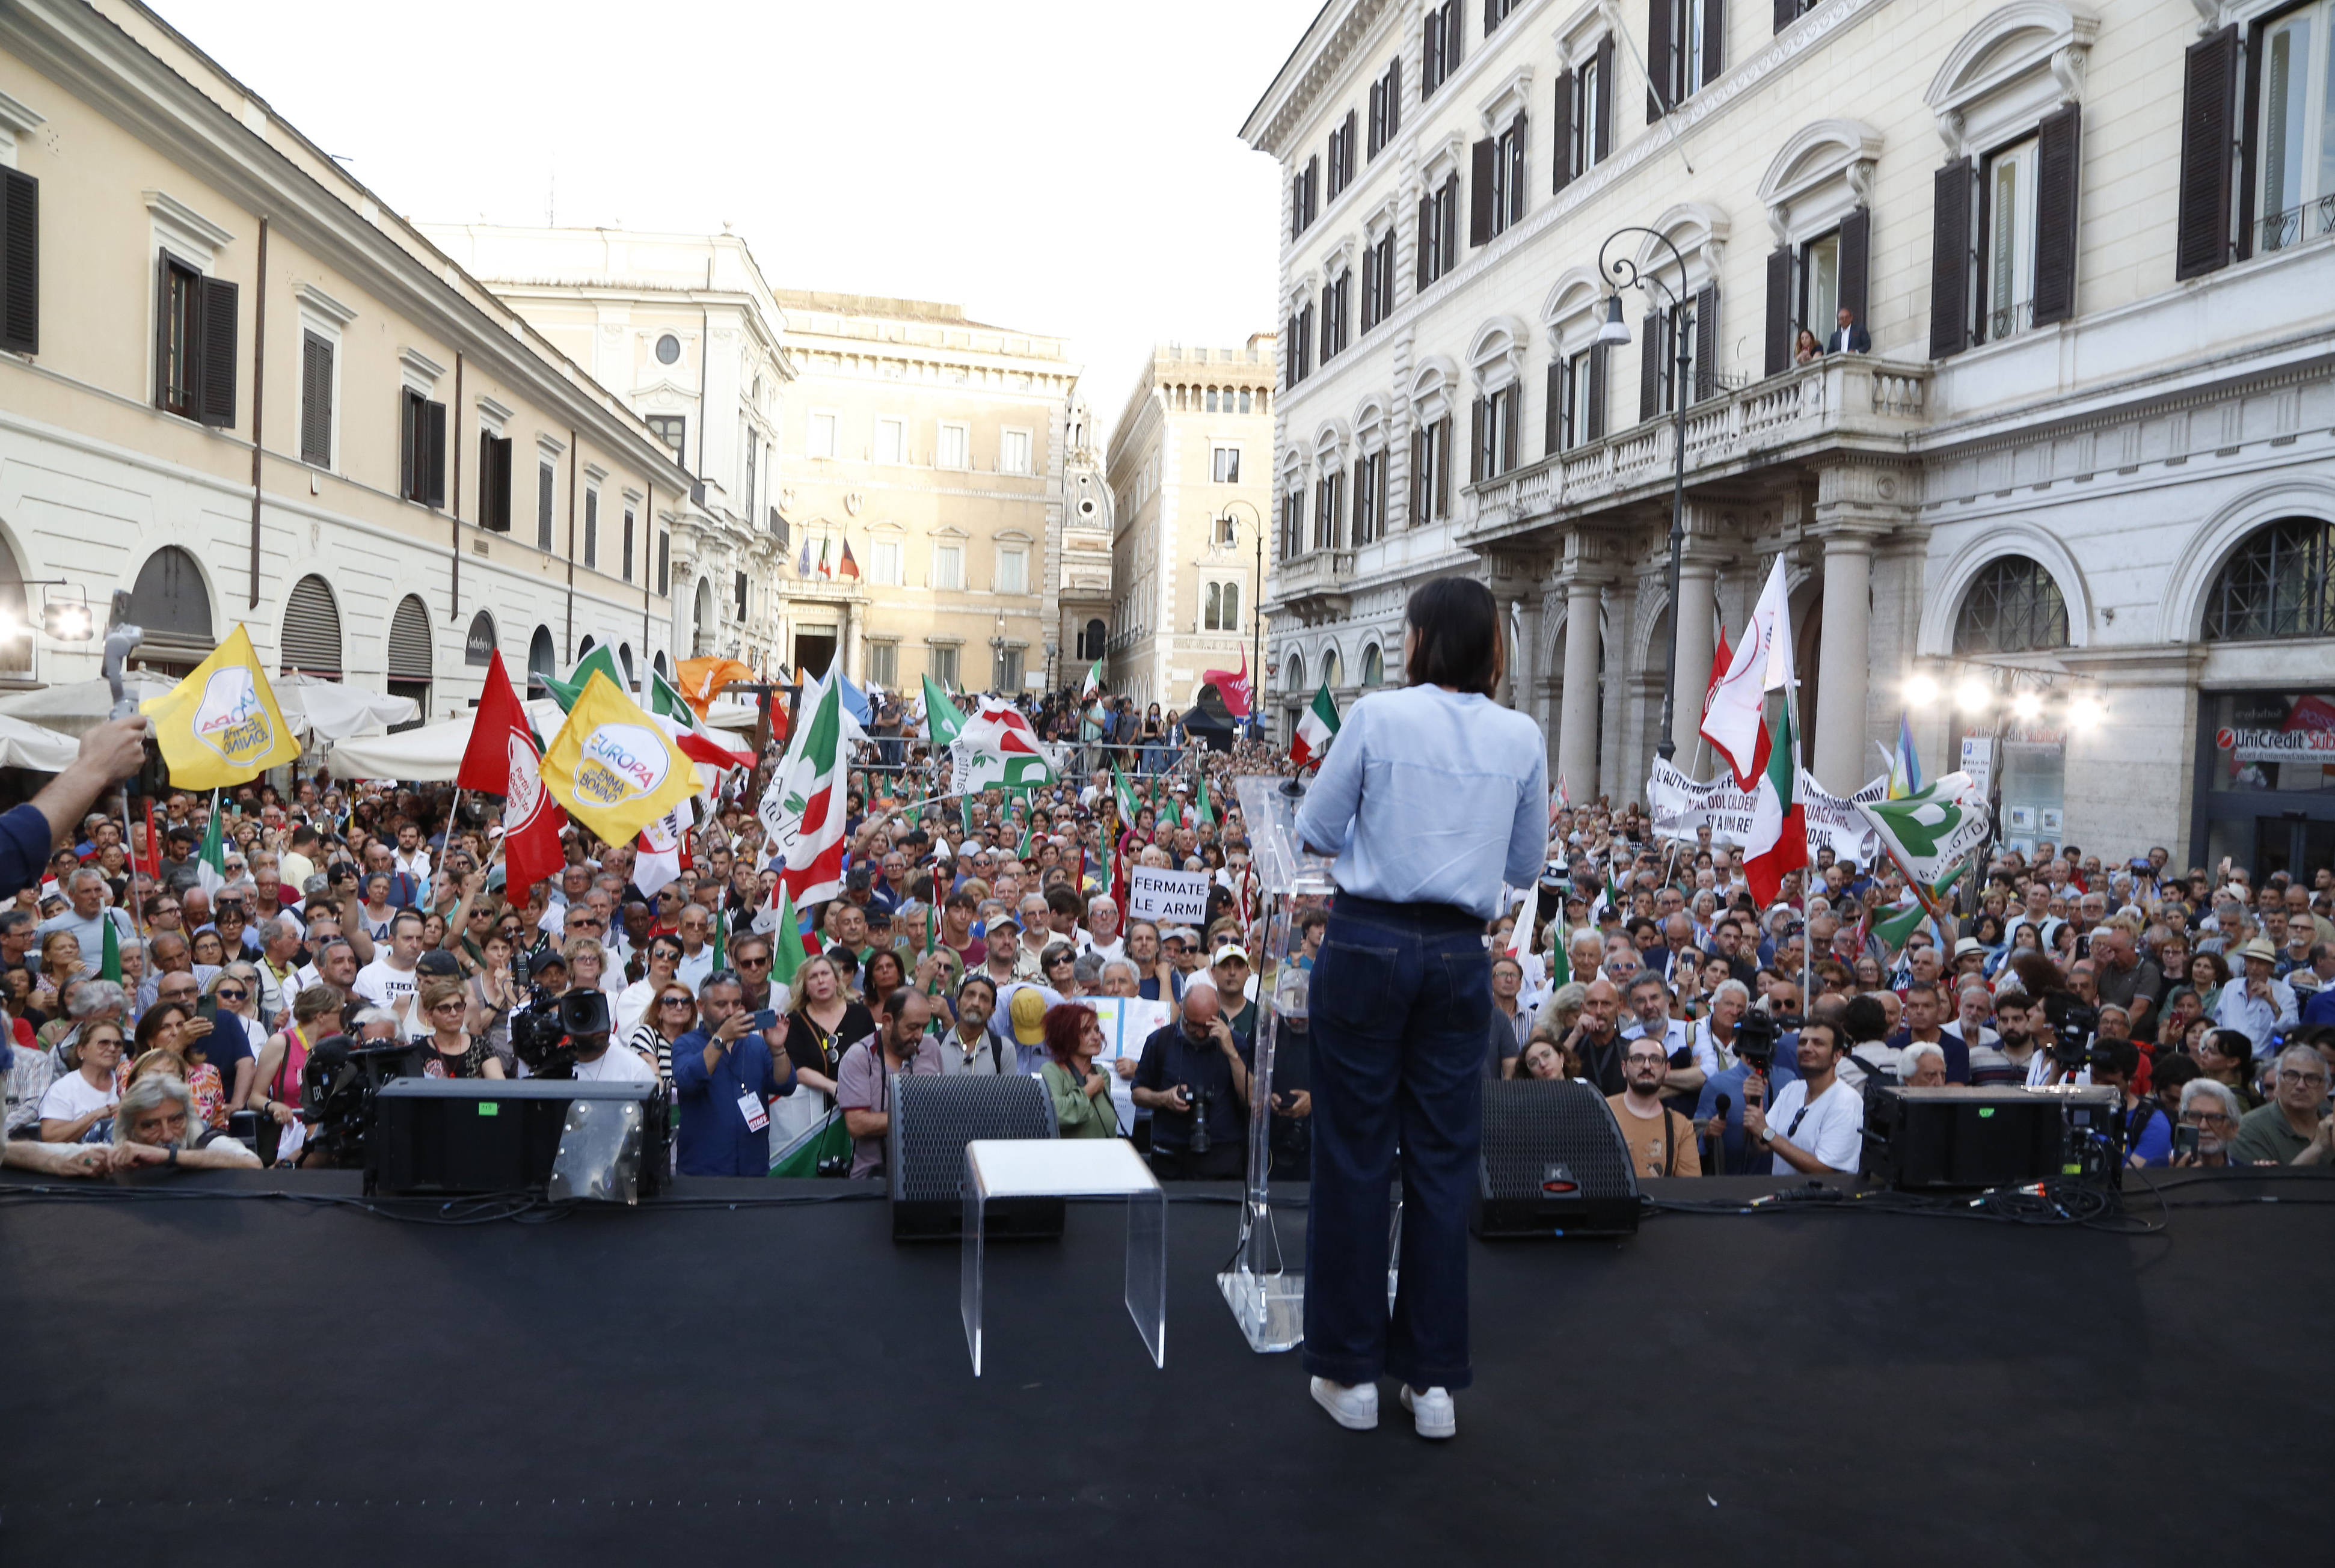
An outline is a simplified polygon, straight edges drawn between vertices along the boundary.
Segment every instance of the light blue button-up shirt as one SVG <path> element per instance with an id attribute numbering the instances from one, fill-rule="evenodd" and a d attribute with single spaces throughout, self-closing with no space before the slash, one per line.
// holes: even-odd
<path id="1" fill-rule="evenodd" d="M 1497 917 L 1501 884 L 1533 885 L 1545 865 L 1547 828 L 1545 740 L 1535 721 L 1481 696 L 1422 684 L 1366 695 L 1346 716 L 1296 820 L 1303 842 L 1335 857 L 1333 878 L 1342 891 L 1385 901 L 1439 903 L 1467 910 L 1487 921 Z"/>

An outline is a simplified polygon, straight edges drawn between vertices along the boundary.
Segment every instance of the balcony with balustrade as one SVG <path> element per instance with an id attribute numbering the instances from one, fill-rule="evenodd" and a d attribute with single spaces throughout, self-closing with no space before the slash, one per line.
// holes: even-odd
<path id="1" fill-rule="evenodd" d="M 1352 584 L 1355 575 L 1356 552 L 1352 549 L 1317 548 L 1281 560 L 1274 565 L 1268 586 L 1267 613 L 1274 616 L 1290 615 L 1307 626 L 1344 616 L 1351 606 Z"/>
<path id="2" fill-rule="evenodd" d="M 1714 395 L 1689 407 L 1684 420 L 1688 488 L 1793 467 L 1834 453 L 1903 454 L 1928 420 L 1932 366 L 1838 354 Z M 1675 475 L 1677 422 L 1666 413 L 1469 486 L 1474 516 L 1458 529 L 1458 541 L 1478 549 L 1612 508 L 1667 498 Z"/>

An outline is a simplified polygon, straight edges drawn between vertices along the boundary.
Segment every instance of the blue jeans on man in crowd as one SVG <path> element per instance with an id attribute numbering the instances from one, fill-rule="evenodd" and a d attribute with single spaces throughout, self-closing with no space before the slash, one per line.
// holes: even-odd
<path id="1" fill-rule="evenodd" d="M 1312 977 L 1309 1003 L 1313 1165 L 1307 1240 L 1304 1364 L 1310 1372 L 1349 1386 L 1392 1374 L 1416 1389 L 1469 1385 L 1467 1218 L 1480 1144 L 1482 1063 L 1491 1002 L 1482 920 L 1460 909 L 1439 905 L 1399 905 L 1342 893 L 1336 897 Z M 1386 1297 L 1391 1180 L 1400 1153 L 1404 1213 L 1398 1296 L 1390 1315 Z"/>

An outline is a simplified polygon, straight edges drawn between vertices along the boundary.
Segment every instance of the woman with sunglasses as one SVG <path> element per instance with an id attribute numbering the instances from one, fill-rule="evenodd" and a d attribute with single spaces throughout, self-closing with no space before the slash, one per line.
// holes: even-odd
<path id="1" fill-rule="evenodd" d="M 118 1072 L 125 1046 L 121 1026 L 107 1021 L 88 1026 L 71 1051 L 70 1070 L 55 1078 L 45 1091 L 40 1105 L 40 1138 L 46 1143 L 77 1143 L 84 1140 L 94 1128 L 110 1118 L 119 1096 Z"/>
<path id="2" fill-rule="evenodd" d="M 683 950 L 678 935 L 660 934 L 649 937 L 645 951 L 647 971 L 644 977 L 629 984 L 615 997 L 612 1010 L 617 1037 L 628 1040 L 640 1026 L 655 1024 L 650 1010 L 666 985 L 674 981 Z"/>
<path id="3" fill-rule="evenodd" d="M 502 1064 L 484 1040 L 465 1027 L 469 1006 L 463 982 L 451 976 L 437 976 L 421 984 L 417 995 L 417 1011 L 432 1032 L 418 1044 L 414 1054 L 421 1060 L 420 1077 L 502 1079 L 506 1077 Z"/>
<path id="4" fill-rule="evenodd" d="M 668 975 L 649 999 L 640 1021 L 629 1031 L 618 1031 L 625 1044 L 645 1060 L 669 1090 L 673 1086 L 672 1067 L 673 1043 L 696 1027 L 698 1007 L 688 986 Z"/>
<path id="5" fill-rule="evenodd" d="M 1055 992 L 1059 1000 L 1070 1000 L 1085 993 L 1076 976 L 1076 952 L 1067 941 L 1049 944 L 1041 954 L 1040 962 L 1044 985 Z"/>

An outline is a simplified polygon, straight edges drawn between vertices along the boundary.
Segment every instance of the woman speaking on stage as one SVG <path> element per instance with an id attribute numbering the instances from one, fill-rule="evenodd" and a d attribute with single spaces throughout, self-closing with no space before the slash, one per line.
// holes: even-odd
<path id="1" fill-rule="evenodd" d="M 1310 987 L 1313 1159 L 1304 1300 L 1304 1359 L 1314 1399 L 1344 1428 L 1368 1430 L 1378 1423 L 1378 1379 L 1393 1375 L 1420 1436 L 1443 1438 L 1457 1429 L 1451 1392 L 1470 1383 L 1466 1214 L 1479 1153 L 1481 1082 L 1491 1002 L 1485 931 L 1497 916 L 1502 885 L 1535 886 L 1544 864 L 1547 827 L 1545 739 L 1532 719 L 1492 702 L 1506 663 L 1494 598 L 1480 582 L 1452 576 L 1424 585 L 1408 601 L 1404 687 L 1363 697 L 1347 716 L 1297 817 L 1298 836 L 1316 853 L 1333 857 L 1337 890 Z M 1404 1203 L 1399 1292 L 1390 1314 L 1386 1297 L 1390 1181 L 1400 1152 Z"/>

